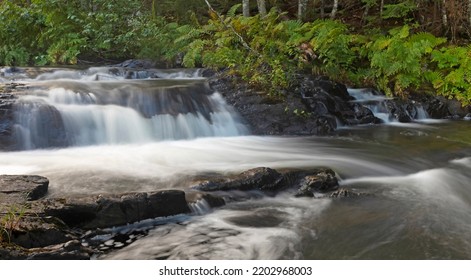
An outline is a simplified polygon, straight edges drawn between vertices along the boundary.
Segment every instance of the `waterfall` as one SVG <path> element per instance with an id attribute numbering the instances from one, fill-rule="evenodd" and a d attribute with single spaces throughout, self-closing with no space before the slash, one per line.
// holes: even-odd
<path id="1" fill-rule="evenodd" d="M 198 78 L 198 72 L 166 72 L 167 78 L 148 78 L 155 74 L 141 73 L 142 80 L 127 79 L 123 70 L 115 71 L 105 68 L 92 68 L 85 72 L 71 71 L 57 71 L 40 75 L 28 85 L 30 90 L 18 99 L 14 107 L 14 138 L 19 144 L 19 149 L 25 149 L 112 144 L 141 143 L 156 141 L 244 135 L 247 130 L 231 107 L 227 105 L 220 94 L 211 90 L 204 79 Z M 157 75 L 163 76 L 163 72 Z"/>
<path id="2" fill-rule="evenodd" d="M 413 101 L 408 103 L 402 104 L 400 102 L 396 102 L 391 98 L 385 96 L 371 89 L 347 89 L 350 95 L 355 98 L 354 102 L 360 103 L 370 109 L 374 115 L 385 123 L 392 123 L 416 121 L 426 120 L 430 118 L 421 104 Z"/>

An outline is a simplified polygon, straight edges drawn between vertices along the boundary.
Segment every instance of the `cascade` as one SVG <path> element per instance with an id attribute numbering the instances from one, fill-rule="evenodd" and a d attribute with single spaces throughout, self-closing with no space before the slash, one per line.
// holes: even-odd
<path id="1" fill-rule="evenodd" d="M 237 136 L 246 134 L 247 130 L 231 107 L 227 105 L 219 93 L 211 91 L 205 79 L 198 77 L 198 71 L 186 72 L 159 72 L 133 71 L 133 79 L 129 79 L 130 73 L 121 69 L 100 67 L 102 68 L 92 68 L 84 72 L 62 70 L 40 75 L 28 84 L 29 90 L 18 99 L 14 106 L 14 123 L 13 136 L 20 149 L 28 149 L 109 144 L 122 144 L 170 140 L 191 139 L 201 137 Z M 167 78 L 153 78 L 163 76 Z"/>
<path id="2" fill-rule="evenodd" d="M 425 120 L 429 118 L 427 113 L 421 104 L 417 103 L 413 103 L 402 106 L 401 105 L 394 104 L 393 99 L 383 95 L 371 89 L 355 89 L 349 88 L 348 93 L 356 99 L 352 102 L 360 103 L 370 109 L 374 115 L 385 123 L 393 123 L 404 122 L 403 119 L 415 121 Z"/>

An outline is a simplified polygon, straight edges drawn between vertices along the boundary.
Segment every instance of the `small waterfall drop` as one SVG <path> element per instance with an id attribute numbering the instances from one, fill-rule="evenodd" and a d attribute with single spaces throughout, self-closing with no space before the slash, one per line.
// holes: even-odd
<path id="1" fill-rule="evenodd" d="M 168 76 L 177 77 L 173 79 L 153 78 L 155 72 L 145 74 L 134 71 L 135 75 L 141 75 L 142 80 L 126 79 L 124 70 L 116 70 L 104 68 L 93 68 L 83 72 L 65 70 L 42 74 L 27 86 L 31 89 L 19 98 L 15 105 L 14 123 L 15 122 L 13 135 L 19 146 L 18 149 L 29 149 L 74 146 L 83 146 L 109 144 L 141 143 L 155 141 L 189 139 L 201 137 L 219 137 L 245 135 L 247 130 L 231 107 L 227 105 L 220 94 L 211 90 L 204 79 L 199 78 L 197 70 L 190 73 L 169 72 Z"/>
<path id="2" fill-rule="evenodd" d="M 375 117 L 379 118 L 385 123 L 394 123 L 414 121 L 420 121 L 429 119 L 429 116 L 421 104 L 413 101 L 411 103 L 403 105 L 394 103 L 393 98 L 390 98 L 370 89 L 348 89 L 348 93 L 355 98 L 354 102 L 360 103 L 372 111 Z"/>
<path id="3" fill-rule="evenodd" d="M 211 212 L 212 210 L 212 208 L 208 202 L 203 198 L 202 198 L 194 202 L 192 202 L 188 204 L 190 209 L 193 214 L 198 215 L 203 215 Z"/>

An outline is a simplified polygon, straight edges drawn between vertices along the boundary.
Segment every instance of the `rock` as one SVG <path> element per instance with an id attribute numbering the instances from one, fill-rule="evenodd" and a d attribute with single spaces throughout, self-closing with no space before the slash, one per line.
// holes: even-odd
<path id="1" fill-rule="evenodd" d="M 338 188 L 338 181 L 334 171 L 329 169 L 320 169 L 310 174 L 306 175 L 294 185 L 299 189 L 295 195 L 297 197 L 301 197 L 305 196 L 309 197 L 313 197 L 315 193 L 322 193 L 334 191 Z"/>
<path id="2" fill-rule="evenodd" d="M 28 120 L 25 124 L 18 119 L 18 124 L 28 129 L 27 139 L 23 139 L 23 135 L 21 134 L 14 135 L 18 140 L 20 148 L 40 148 L 65 147 L 69 145 L 69 142 L 65 128 L 61 113 L 53 106 L 46 104 L 31 102 L 19 102 L 14 104 L 13 109 L 16 112 L 22 115 L 22 120 Z M 24 147 L 20 146 L 25 142 L 31 142 L 34 147 Z"/>
<path id="3" fill-rule="evenodd" d="M 357 119 L 357 124 L 376 124 L 381 122 L 382 121 L 377 118 L 376 118 L 371 110 L 364 106 L 360 104 L 355 104 L 354 107 L 354 116 L 356 121 Z"/>
<path id="4" fill-rule="evenodd" d="M 336 126 L 335 116 L 330 115 L 326 115 L 321 119 L 317 114 L 310 114 L 300 95 L 293 90 L 288 89 L 276 96 L 269 96 L 264 92 L 258 92 L 248 88 L 244 82 L 233 76 L 229 76 L 224 73 L 219 73 L 208 80 L 211 87 L 222 94 L 228 104 L 234 107 L 249 128 L 252 134 L 259 135 L 314 135 L 330 133 L 335 130 Z"/>
<path id="5" fill-rule="evenodd" d="M 59 218 L 71 227 L 79 227 L 84 229 L 105 228 L 132 223 L 146 219 L 176 215 L 191 212 L 185 199 L 185 192 L 176 190 L 170 190 L 147 193 L 135 193 L 116 195 L 103 195 L 90 197 L 61 199 L 50 199 L 45 202 L 45 214 Z"/>
<path id="6" fill-rule="evenodd" d="M 21 217 L 16 226 L 9 241 L 25 248 L 39 248 L 48 246 L 69 241 L 74 238 L 68 231 L 61 221 L 50 217 L 41 217 L 33 215 Z"/>
<path id="7" fill-rule="evenodd" d="M 350 197 L 348 198 L 355 197 L 366 196 L 370 194 L 362 193 L 354 192 L 354 191 L 343 188 L 342 188 L 332 192 L 329 196 L 329 197 L 334 198 L 345 198 Z"/>
<path id="8" fill-rule="evenodd" d="M 393 118 L 402 123 L 408 123 L 412 121 L 413 119 L 407 109 L 409 107 L 407 101 L 393 100 L 387 100 L 386 102 L 386 106 L 389 112 L 389 113 Z"/>
<path id="9" fill-rule="evenodd" d="M 260 167 L 245 171 L 237 175 L 227 178 L 220 178 L 204 181 L 192 188 L 203 191 L 222 191 L 239 190 L 244 191 L 251 190 L 274 191 L 278 190 L 280 188 L 283 177 L 280 173 L 275 170 L 265 167 Z"/>
<path id="10" fill-rule="evenodd" d="M 437 97 L 432 99 L 427 103 L 426 110 L 427 112 L 431 118 L 441 119 L 450 116 L 450 111 L 449 113 L 448 107 L 446 103 L 446 99 L 445 99 L 441 97 Z"/>
<path id="11" fill-rule="evenodd" d="M 24 201 L 17 201 L 17 203 L 21 203 L 28 200 L 36 200 L 46 195 L 48 190 L 49 180 L 45 177 L 33 175 L 0 175 L 0 194 L 9 195 L 10 197 L 9 203 L 11 203 L 11 197 L 15 196 L 20 198 L 23 197 Z"/>
<path id="12" fill-rule="evenodd" d="M 14 129 L 14 114 L 12 108 L 14 103 L 16 99 L 14 95 L 5 93 L 0 93 L 0 150 L 10 150 L 16 144 L 12 136 Z"/>
<path id="13" fill-rule="evenodd" d="M 34 250 L 29 250 L 27 259 L 34 260 L 89 260 L 95 252 L 89 248 L 85 247 L 81 244 L 79 240 L 73 240 L 60 244 L 53 245 L 38 249 Z"/>
<path id="14" fill-rule="evenodd" d="M 16 245 L 0 244 L 0 260 L 23 260 L 27 259 L 34 260 L 89 260 L 96 251 L 81 245 L 79 240 L 72 240 L 64 243 L 38 248 L 26 249 Z"/>

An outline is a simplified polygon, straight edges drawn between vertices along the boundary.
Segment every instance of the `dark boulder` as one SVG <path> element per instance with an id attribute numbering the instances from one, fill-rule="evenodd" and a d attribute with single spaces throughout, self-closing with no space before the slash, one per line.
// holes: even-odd
<path id="1" fill-rule="evenodd" d="M 269 96 L 266 92 L 256 91 L 250 88 L 239 78 L 222 73 L 218 73 L 209 79 L 209 83 L 212 88 L 222 94 L 228 104 L 234 107 L 250 130 L 252 134 L 257 135 L 322 135 L 330 133 L 335 130 L 336 126 L 335 116 L 330 115 L 321 116 L 311 113 L 303 102 L 301 96 L 291 89 L 287 89 L 278 95 L 273 95 Z"/>
<path id="2" fill-rule="evenodd" d="M 447 102 L 446 104 L 446 99 L 442 97 L 436 97 L 427 102 L 427 104 L 426 108 L 427 112 L 431 118 L 440 119 L 446 118 L 450 116 L 451 115 L 448 109 Z"/>
<path id="3" fill-rule="evenodd" d="M 402 123 L 408 123 L 412 121 L 413 119 L 409 111 L 409 109 L 414 107 L 409 106 L 409 105 L 407 101 L 395 100 L 390 100 L 386 101 L 386 106 L 389 112 L 390 116 L 391 116 L 398 121 Z"/>
<path id="4" fill-rule="evenodd" d="M 338 181 L 336 175 L 334 171 L 329 169 L 321 169 L 305 173 L 301 173 L 297 175 L 298 179 L 294 186 L 299 189 L 295 195 L 297 197 L 301 197 L 305 196 L 310 197 L 314 197 L 314 193 L 324 193 L 333 191 L 338 188 Z"/>
<path id="5" fill-rule="evenodd" d="M 265 167 L 260 167 L 245 171 L 237 175 L 226 178 L 217 178 L 210 180 L 205 180 L 192 188 L 202 191 L 224 191 L 237 190 L 246 191 L 251 190 L 274 191 L 278 190 L 281 186 L 281 183 L 284 176 L 275 170 Z"/>
<path id="6" fill-rule="evenodd" d="M 151 218 L 170 216 L 191 212 L 185 199 L 185 194 L 183 191 L 171 190 L 147 193 L 135 193 L 116 195 L 104 195 L 89 197 L 61 199 L 51 199 L 46 201 L 44 213 L 58 218 L 65 222 L 69 227 L 78 227 L 86 229 L 103 228 L 127 224 Z"/>

